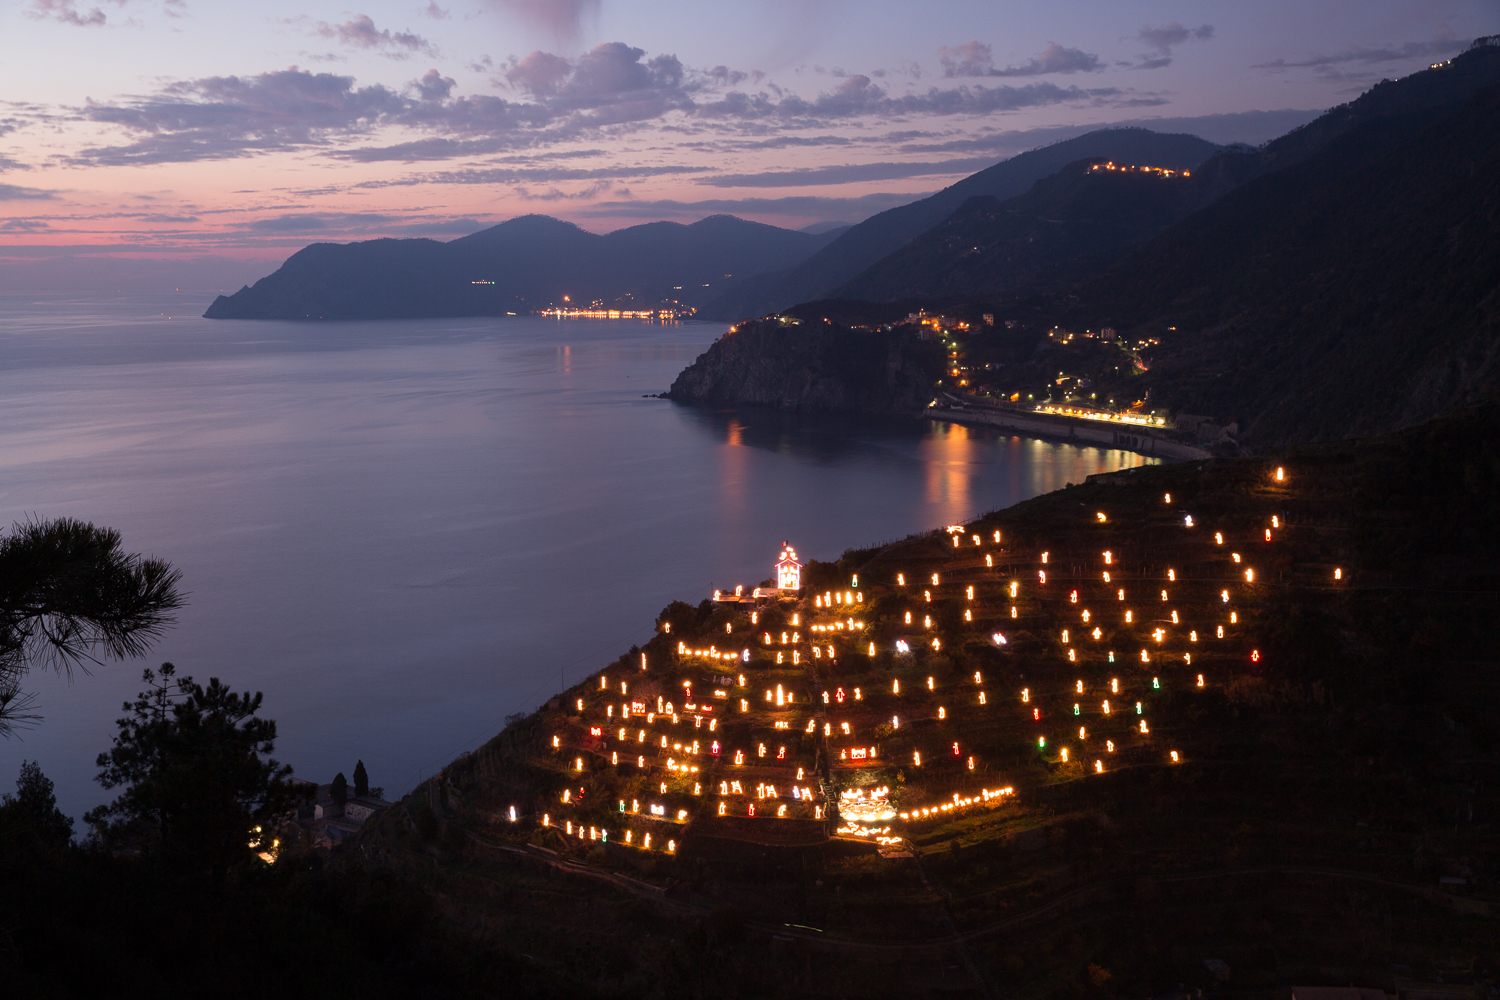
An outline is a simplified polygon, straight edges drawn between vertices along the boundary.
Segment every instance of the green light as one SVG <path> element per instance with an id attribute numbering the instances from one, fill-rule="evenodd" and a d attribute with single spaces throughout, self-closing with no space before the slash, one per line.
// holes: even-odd
<path id="1" fill-rule="evenodd" d="M 1159 679 L 1154 677 L 1153 680 L 1153 689 L 1160 690 L 1160 684 Z"/>
<path id="2" fill-rule="evenodd" d="M 1114 663 L 1115 661 L 1114 654 L 1111 650 L 1108 655 L 1108 663 Z"/>
<path id="3" fill-rule="evenodd" d="M 1081 715 L 1080 709 L 1080 705 L 1077 703 L 1075 703 L 1074 708 L 1074 712 L 1075 716 Z"/>
<path id="4" fill-rule="evenodd" d="M 1038 745 L 1039 749 L 1045 748 L 1045 737 L 1039 737 L 1038 741 Z"/>
<path id="5" fill-rule="evenodd" d="M 1142 708 L 1142 703 L 1139 701 L 1137 701 L 1136 706 L 1136 710 L 1138 715 L 1142 714 L 1143 709 Z"/>

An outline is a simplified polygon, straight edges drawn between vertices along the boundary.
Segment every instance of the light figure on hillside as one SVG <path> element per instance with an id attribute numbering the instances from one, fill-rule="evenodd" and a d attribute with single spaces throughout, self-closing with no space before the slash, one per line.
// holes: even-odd
<path id="1" fill-rule="evenodd" d="M 785 590 L 800 590 L 800 573 L 803 565 L 797 561 L 795 550 L 791 547 L 789 542 L 784 542 L 782 550 L 775 566 L 778 589 Z"/>

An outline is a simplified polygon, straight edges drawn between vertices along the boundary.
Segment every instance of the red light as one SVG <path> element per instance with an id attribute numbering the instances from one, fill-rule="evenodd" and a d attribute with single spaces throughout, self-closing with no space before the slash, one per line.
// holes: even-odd
<path id="1" fill-rule="evenodd" d="M 955 756 L 960 755 L 960 751 L 959 744 L 955 741 L 952 745 L 953 752 Z"/>
<path id="2" fill-rule="evenodd" d="M 1253 650 L 1251 654 L 1251 658 L 1252 662 L 1259 662 L 1260 656 L 1258 650 Z"/>

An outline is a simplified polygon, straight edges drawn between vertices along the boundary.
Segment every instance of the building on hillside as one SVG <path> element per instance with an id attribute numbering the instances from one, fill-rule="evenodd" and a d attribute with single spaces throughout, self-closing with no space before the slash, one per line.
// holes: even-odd
<path id="1" fill-rule="evenodd" d="M 800 576 L 802 564 L 797 561 L 795 550 L 791 547 L 789 542 L 784 542 L 782 550 L 775 566 L 775 571 L 778 589 L 795 591 L 801 589 Z"/>

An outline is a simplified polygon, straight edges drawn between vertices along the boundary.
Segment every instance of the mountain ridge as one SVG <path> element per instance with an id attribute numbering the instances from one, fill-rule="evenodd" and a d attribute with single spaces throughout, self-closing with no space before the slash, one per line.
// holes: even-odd
<path id="1" fill-rule="evenodd" d="M 1022 153 L 980 171 L 924 199 L 886 210 L 850 228 L 822 250 L 787 272 L 766 274 L 712 300 L 702 309 L 706 317 L 731 321 L 779 311 L 799 302 L 828 297 L 834 289 L 947 218 L 969 197 L 983 194 L 1006 199 L 1023 193 L 1035 183 L 1070 163 L 1089 157 L 1111 158 L 1120 162 L 1145 163 L 1178 170 L 1194 169 L 1224 147 L 1181 133 L 1156 133 L 1143 127 L 1100 130 Z"/>
<path id="2" fill-rule="evenodd" d="M 710 216 L 691 224 L 663 221 L 628 227 L 601 235 L 549 216 L 532 213 L 445 243 L 429 239 L 381 239 L 343 244 L 315 243 L 292 255 L 276 272 L 229 296 L 219 296 L 203 314 L 208 318 L 279 319 L 361 319 L 491 315 L 536 310 L 566 302 L 581 307 L 598 299 L 617 308 L 654 308 L 666 301 L 692 306 L 706 297 L 704 289 L 805 258 L 838 235 L 801 233 L 725 215 Z"/>

